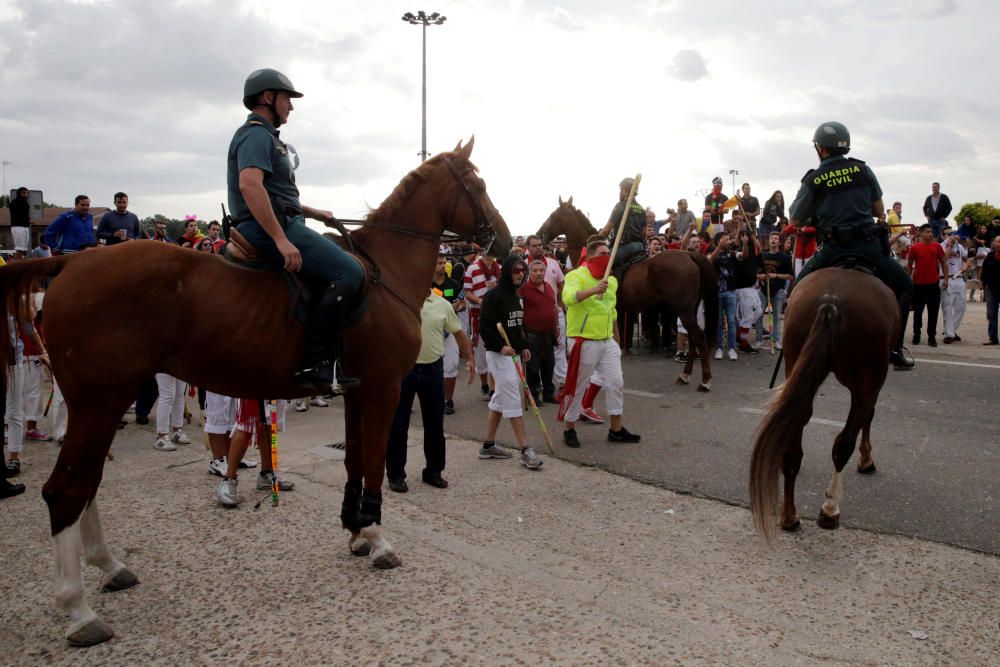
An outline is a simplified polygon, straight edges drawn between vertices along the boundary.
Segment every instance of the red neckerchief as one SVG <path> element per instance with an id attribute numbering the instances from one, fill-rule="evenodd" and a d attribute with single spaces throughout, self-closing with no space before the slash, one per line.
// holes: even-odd
<path id="1" fill-rule="evenodd" d="M 603 279 L 610 259 L 610 255 L 602 255 L 604 256 L 590 258 L 587 260 L 585 265 L 595 279 L 601 280 Z"/>

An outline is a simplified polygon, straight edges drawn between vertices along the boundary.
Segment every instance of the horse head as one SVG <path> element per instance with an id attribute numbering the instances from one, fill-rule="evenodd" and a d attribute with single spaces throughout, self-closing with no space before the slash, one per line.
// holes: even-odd
<path id="1" fill-rule="evenodd" d="M 455 205 L 454 212 L 448 230 L 460 236 L 473 238 L 482 247 L 484 252 L 490 251 L 497 258 L 505 258 L 511 251 L 511 235 L 503 218 L 492 202 L 487 192 L 484 180 L 479 176 L 477 167 L 470 160 L 474 144 L 474 136 L 463 146 L 460 140 L 454 151 L 442 155 L 443 161 L 448 167 L 455 178 L 455 196 L 459 203 Z M 467 215 L 459 215 L 460 210 Z"/>
<path id="2" fill-rule="evenodd" d="M 549 216 L 537 232 L 545 244 L 559 236 L 565 234 L 567 239 L 567 244 L 571 260 L 574 266 L 582 248 L 586 245 L 587 237 L 597 233 L 585 214 L 573 205 L 573 196 L 564 202 L 560 195 L 558 206 Z"/>

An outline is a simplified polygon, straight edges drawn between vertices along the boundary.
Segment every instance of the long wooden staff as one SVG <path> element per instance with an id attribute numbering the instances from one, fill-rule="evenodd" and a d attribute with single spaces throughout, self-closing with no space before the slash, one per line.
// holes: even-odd
<path id="1" fill-rule="evenodd" d="M 516 351 L 511 357 L 516 369 L 522 385 L 523 389 L 527 390 L 529 403 L 540 425 L 550 455 L 555 456 L 555 451 L 549 434 L 547 428 L 536 404 L 532 393 L 527 383 L 523 369 Z M 507 346 L 512 347 L 502 323 L 497 322 L 497 328 Z"/>
<path id="2" fill-rule="evenodd" d="M 770 329 L 770 352 L 773 356 L 775 352 L 775 315 L 772 303 L 770 288 L 770 280 L 769 276 L 766 280 L 767 302 L 767 306 L 770 317 L 769 327 Z"/>
<path id="3" fill-rule="evenodd" d="M 630 211 L 630 208 L 633 201 L 639 184 L 641 180 L 641 174 L 637 174 L 633 181 L 616 235 L 614 246 L 613 246 L 603 279 L 607 280 L 611 273 L 615 258 L 624 233 L 624 226 Z"/>

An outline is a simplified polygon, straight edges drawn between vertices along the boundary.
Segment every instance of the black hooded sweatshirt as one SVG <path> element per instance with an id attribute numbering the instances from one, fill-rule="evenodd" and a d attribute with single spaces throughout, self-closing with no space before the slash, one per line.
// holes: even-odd
<path id="1" fill-rule="evenodd" d="M 519 354 L 528 347 L 523 328 L 523 303 L 513 279 L 513 268 L 519 264 L 525 269 L 524 277 L 527 277 L 527 264 L 520 256 L 512 255 L 502 263 L 500 278 L 496 287 L 484 295 L 480 312 L 479 329 L 486 350 L 499 353 L 505 343 L 497 328 L 497 322 L 502 324 L 510 340 L 511 346 Z"/>

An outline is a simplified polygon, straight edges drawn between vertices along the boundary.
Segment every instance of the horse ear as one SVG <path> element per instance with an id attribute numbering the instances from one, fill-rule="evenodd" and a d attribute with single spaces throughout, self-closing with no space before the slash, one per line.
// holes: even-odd
<path id="1" fill-rule="evenodd" d="M 570 196 L 567 203 L 571 206 L 573 205 L 573 198 L 574 197 Z"/>
<path id="2" fill-rule="evenodd" d="M 473 134 L 469 140 L 467 144 L 458 152 L 460 156 L 467 160 L 470 158 L 473 148 L 475 139 Z"/>
<path id="3" fill-rule="evenodd" d="M 460 151 L 462 147 L 462 140 L 460 139 L 457 144 L 454 150 L 456 152 Z"/>
<path id="4" fill-rule="evenodd" d="M 563 203 L 564 203 L 560 194 L 558 199 L 560 207 Z"/>

